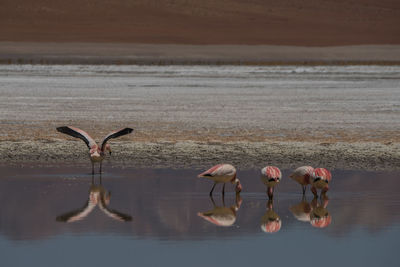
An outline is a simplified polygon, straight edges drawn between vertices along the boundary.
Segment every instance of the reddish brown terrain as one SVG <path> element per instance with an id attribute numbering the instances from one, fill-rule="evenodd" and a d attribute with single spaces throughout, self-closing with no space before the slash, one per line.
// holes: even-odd
<path id="1" fill-rule="evenodd" d="M 0 4 L 0 41 L 37 42 L 93 42 L 126 43 L 177 44 L 216 44 L 261 45 L 332 46 L 370 44 L 400 44 L 400 0 L 310 0 L 247 0 L 205 0 L 201 1 L 187 0 L 154 1 L 150 0 L 39 0 L 35 1 L 25 0 L 2 0 Z"/>

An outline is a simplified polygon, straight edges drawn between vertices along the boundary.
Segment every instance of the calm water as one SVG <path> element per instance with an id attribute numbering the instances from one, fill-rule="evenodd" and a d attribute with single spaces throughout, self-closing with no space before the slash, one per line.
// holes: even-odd
<path id="1" fill-rule="evenodd" d="M 87 168 L 39 168 L 32 166 L 23 169 L 0 167 L 0 198 L 2 205 L 0 212 L 0 246 L 3 265 L 8 266 L 105 266 L 130 265 L 145 266 L 243 266 L 250 264 L 287 266 L 291 264 L 305 266 L 312 264 L 324 266 L 398 266 L 396 251 L 400 244 L 400 199 L 397 192 L 400 185 L 399 173 L 387 172 L 333 171 L 333 181 L 328 195 L 329 199 L 314 201 L 308 189 L 306 200 L 302 199 L 300 187 L 288 178 L 289 170 L 283 170 L 284 179 L 277 187 L 273 203 L 268 203 L 264 186 L 259 179 L 258 170 L 239 171 L 244 190 L 236 199 L 232 185 L 227 185 L 227 192 L 223 201 L 218 185 L 211 200 L 208 193 L 213 183 L 195 177 L 201 170 L 144 169 L 128 169 L 108 168 L 102 176 L 89 174 Z M 203 216 L 213 215 L 206 220 Z"/>

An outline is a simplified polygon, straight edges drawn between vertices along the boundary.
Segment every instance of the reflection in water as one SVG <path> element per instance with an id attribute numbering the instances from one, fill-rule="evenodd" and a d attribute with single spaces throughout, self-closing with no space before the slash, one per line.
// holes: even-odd
<path id="1" fill-rule="evenodd" d="M 310 214 L 312 210 L 312 206 L 310 204 L 306 199 L 304 195 L 303 196 L 301 202 L 300 202 L 297 204 L 290 207 L 289 209 L 297 220 L 304 222 L 310 222 Z"/>
<path id="2" fill-rule="evenodd" d="M 124 214 L 120 212 L 109 208 L 108 206 L 110 202 L 111 193 L 106 191 L 106 190 L 102 185 L 102 179 L 100 174 L 100 182 L 97 186 L 94 181 L 94 175 L 92 175 L 92 180 L 89 192 L 89 197 L 86 203 L 82 208 L 65 213 L 59 216 L 55 219 L 60 222 L 73 222 L 78 221 L 83 219 L 91 213 L 97 205 L 107 216 L 108 216 L 116 220 L 121 221 L 132 221 L 132 216 Z"/>
<path id="3" fill-rule="evenodd" d="M 320 201 L 318 201 L 318 198 L 314 198 L 311 203 L 312 209 L 312 211 L 310 215 L 310 222 L 312 226 L 319 228 L 324 228 L 330 225 L 332 219 L 331 216 L 326 207 L 327 207 L 329 200 L 327 196 L 323 195 L 322 194 Z"/>
<path id="4" fill-rule="evenodd" d="M 225 207 L 224 195 L 223 197 L 222 195 L 222 202 L 223 206 L 221 207 L 216 205 L 214 200 L 212 196 L 210 196 L 210 198 L 214 208 L 212 210 L 204 212 L 198 212 L 197 215 L 202 218 L 218 226 L 231 226 L 235 223 L 237 214 L 242 202 L 242 198 L 240 197 L 240 193 L 236 193 L 235 205 L 233 205 L 230 207 Z"/>
<path id="5" fill-rule="evenodd" d="M 267 210 L 261 219 L 261 229 L 266 233 L 274 233 L 278 232 L 281 228 L 282 223 L 280 218 L 278 214 L 273 210 L 273 200 L 268 200 L 267 205 Z"/>
<path id="6" fill-rule="evenodd" d="M 297 220 L 305 222 L 310 222 L 311 225 L 318 228 L 324 228 L 328 226 L 331 222 L 331 216 L 326 208 L 328 204 L 329 200 L 326 195 L 322 195 L 320 200 L 315 196 L 310 204 L 303 195 L 302 201 L 297 204 L 290 207 L 289 209 Z"/>

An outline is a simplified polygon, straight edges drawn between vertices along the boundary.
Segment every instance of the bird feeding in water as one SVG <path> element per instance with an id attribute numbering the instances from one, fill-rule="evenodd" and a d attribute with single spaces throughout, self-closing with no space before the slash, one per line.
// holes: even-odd
<path id="1" fill-rule="evenodd" d="M 311 187 L 312 185 L 311 190 L 315 197 L 317 197 L 318 196 L 317 189 L 321 189 L 321 196 L 326 193 L 329 189 L 329 184 L 332 178 L 331 174 L 327 169 L 323 168 L 317 168 L 312 172 L 311 181 L 310 179 Z"/>
<path id="2" fill-rule="evenodd" d="M 282 177 L 282 175 L 280 169 L 274 166 L 265 166 L 261 171 L 261 180 L 267 187 L 267 193 L 270 200 L 273 198 L 274 188 L 280 181 Z"/>
<path id="3" fill-rule="evenodd" d="M 88 136 L 90 135 L 81 129 L 69 126 L 56 127 L 57 131 L 71 136 L 77 138 L 81 139 L 85 142 L 89 149 L 89 156 L 92 163 L 92 174 L 94 174 L 94 163 L 99 161 L 100 165 L 99 173 L 103 172 L 102 171 L 102 162 L 105 156 L 105 152 L 108 151 L 111 156 L 111 150 L 110 145 L 106 143 L 109 139 L 116 138 L 130 133 L 134 130 L 130 128 L 125 128 L 120 130 L 109 133 L 103 140 L 101 146 L 99 147 L 92 137 Z"/>
<path id="4" fill-rule="evenodd" d="M 303 166 L 298 168 L 288 177 L 292 178 L 292 179 L 297 182 L 302 186 L 303 194 L 304 195 L 306 191 L 307 185 L 311 184 L 310 183 L 310 178 L 314 169 L 313 167 L 309 166 Z"/>
<path id="5" fill-rule="evenodd" d="M 211 196 L 215 187 L 217 183 L 223 183 L 223 188 L 222 193 L 224 196 L 225 190 L 225 183 L 230 182 L 236 185 L 235 189 L 236 193 L 240 193 L 242 189 L 242 186 L 239 180 L 236 176 L 237 173 L 235 168 L 232 165 L 228 164 L 219 164 L 214 166 L 208 170 L 198 175 L 199 178 L 206 178 L 211 180 L 215 182 L 209 194 Z"/>

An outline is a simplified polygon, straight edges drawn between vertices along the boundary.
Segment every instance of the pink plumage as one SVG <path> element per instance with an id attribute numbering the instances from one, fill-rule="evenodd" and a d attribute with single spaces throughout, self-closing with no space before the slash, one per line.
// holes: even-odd
<path id="1" fill-rule="evenodd" d="M 261 170 L 262 174 L 269 178 L 277 179 L 281 179 L 282 177 L 282 175 L 280 169 L 274 166 L 267 166 Z"/>
<path id="2" fill-rule="evenodd" d="M 224 191 L 225 183 L 230 182 L 237 185 L 235 189 L 237 193 L 241 192 L 242 188 L 241 184 L 239 180 L 236 176 L 236 171 L 235 167 L 229 164 L 219 164 L 214 166 L 206 171 L 198 175 L 199 178 L 206 178 L 211 180 L 214 181 L 214 185 L 210 191 L 210 195 L 212 195 L 212 193 L 217 183 L 224 183 L 224 185 L 222 193 L 224 194 Z"/>
<path id="3" fill-rule="evenodd" d="M 280 169 L 274 166 L 265 166 L 261 171 L 261 180 L 267 187 L 267 193 L 270 200 L 273 198 L 274 187 L 279 183 L 282 177 L 282 173 L 281 173 Z"/>
<path id="4" fill-rule="evenodd" d="M 324 168 L 317 168 L 313 171 L 312 175 L 314 180 L 315 179 L 320 178 L 320 179 L 325 180 L 329 182 L 331 181 L 331 176 L 332 178 L 330 171 Z"/>

